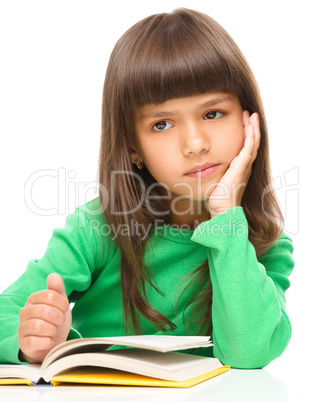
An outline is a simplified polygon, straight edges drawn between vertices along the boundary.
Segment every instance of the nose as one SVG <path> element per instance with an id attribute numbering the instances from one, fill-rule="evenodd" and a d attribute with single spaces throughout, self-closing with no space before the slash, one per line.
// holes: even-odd
<path id="1" fill-rule="evenodd" d="M 194 155 L 209 151 L 210 147 L 210 139 L 200 126 L 192 122 L 186 124 L 183 128 L 181 135 L 181 147 L 183 155 L 187 156 Z"/>

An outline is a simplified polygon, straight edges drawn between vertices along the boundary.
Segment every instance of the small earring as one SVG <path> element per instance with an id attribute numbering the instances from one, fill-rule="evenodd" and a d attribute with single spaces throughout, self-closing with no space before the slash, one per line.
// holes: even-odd
<path id="1" fill-rule="evenodd" d="M 136 161 L 135 163 L 137 167 L 141 170 L 143 168 L 144 164 L 143 162 Z"/>

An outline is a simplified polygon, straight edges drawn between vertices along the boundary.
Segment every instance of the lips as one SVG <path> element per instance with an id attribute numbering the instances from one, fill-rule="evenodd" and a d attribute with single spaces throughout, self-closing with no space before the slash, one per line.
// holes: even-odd
<path id="1" fill-rule="evenodd" d="M 211 163 L 205 162 L 205 163 L 194 166 L 192 169 L 185 173 L 185 175 L 186 175 L 202 171 L 208 168 L 217 165 L 213 163 Z"/>

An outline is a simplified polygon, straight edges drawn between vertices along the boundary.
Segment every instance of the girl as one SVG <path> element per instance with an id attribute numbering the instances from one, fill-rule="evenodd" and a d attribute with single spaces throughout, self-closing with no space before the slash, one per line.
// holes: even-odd
<path id="1" fill-rule="evenodd" d="M 55 229 L 43 259 L 30 261 L 24 274 L 3 293 L 0 299 L 0 361 L 4 363 L 40 362 L 53 347 L 67 339 L 78 337 L 116 336 L 130 334 L 211 335 L 214 348 L 196 349 L 191 353 L 211 355 L 236 368 L 261 368 L 280 355 L 290 341 L 291 325 L 285 311 L 285 292 L 289 285 L 288 277 L 294 266 L 292 241 L 283 231 L 283 219 L 275 194 L 268 184 L 271 182 L 266 121 L 258 88 L 251 70 L 237 46 L 224 29 L 208 16 L 192 10 L 180 9 L 171 13 L 150 16 L 130 28 L 117 43 L 111 55 L 104 84 L 102 116 L 102 130 L 99 173 L 99 197 L 80 207 L 68 217 L 64 229 Z"/>

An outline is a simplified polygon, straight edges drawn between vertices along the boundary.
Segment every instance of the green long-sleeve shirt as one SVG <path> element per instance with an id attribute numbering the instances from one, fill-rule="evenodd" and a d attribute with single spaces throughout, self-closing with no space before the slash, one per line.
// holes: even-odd
<path id="1" fill-rule="evenodd" d="M 235 207 L 201 224 L 194 230 L 182 230 L 166 225 L 159 225 L 153 230 L 147 246 L 144 261 L 152 271 L 155 283 L 163 294 L 158 293 L 152 286 L 146 285 L 147 297 L 150 304 L 176 324 L 177 328 L 169 334 L 178 335 L 198 335 L 199 328 L 196 324 L 189 327 L 189 334 L 183 322 L 183 310 L 196 292 L 196 284 L 192 283 L 182 296 L 176 309 L 176 303 L 186 283 L 181 281 L 208 258 L 209 272 L 213 290 L 212 313 L 213 332 L 212 336 L 213 348 L 197 349 L 194 353 L 214 356 L 234 368 L 261 368 L 282 354 L 291 338 L 291 324 L 285 312 L 285 292 L 289 285 L 288 277 L 294 266 L 292 242 L 285 232 L 267 252 L 258 260 L 253 246 L 248 239 L 248 225 L 242 207 Z M 46 278 L 52 271 L 60 274 L 64 281 L 67 295 L 75 304 L 72 311 L 73 321 L 69 338 L 83 337 L 119 336 L 124 334 L 122 294 L 119 269 L 121 254 L 112 237 L 111 231 L 99 210 L 98 198 L 78 208 L 67 217 L 65 227 L 55 229 L 42 259 L 30 261 L 25 272 L 8 288 L 0 296 L 0 363 L 19 363 L 18 355 L 19 351 L 17 332 L 19 321 L 19 311 L 25 304 L 30 294 L 46 288 Z M 161 334 L 158 329 L 145 319 L 140 318 L 143 334 Z M 184 318 L 187 323 L 193 311 L 193 305 L 186 310 Z M 123 227 L 117 229 L 123 233 L 139 229 Z"/>

